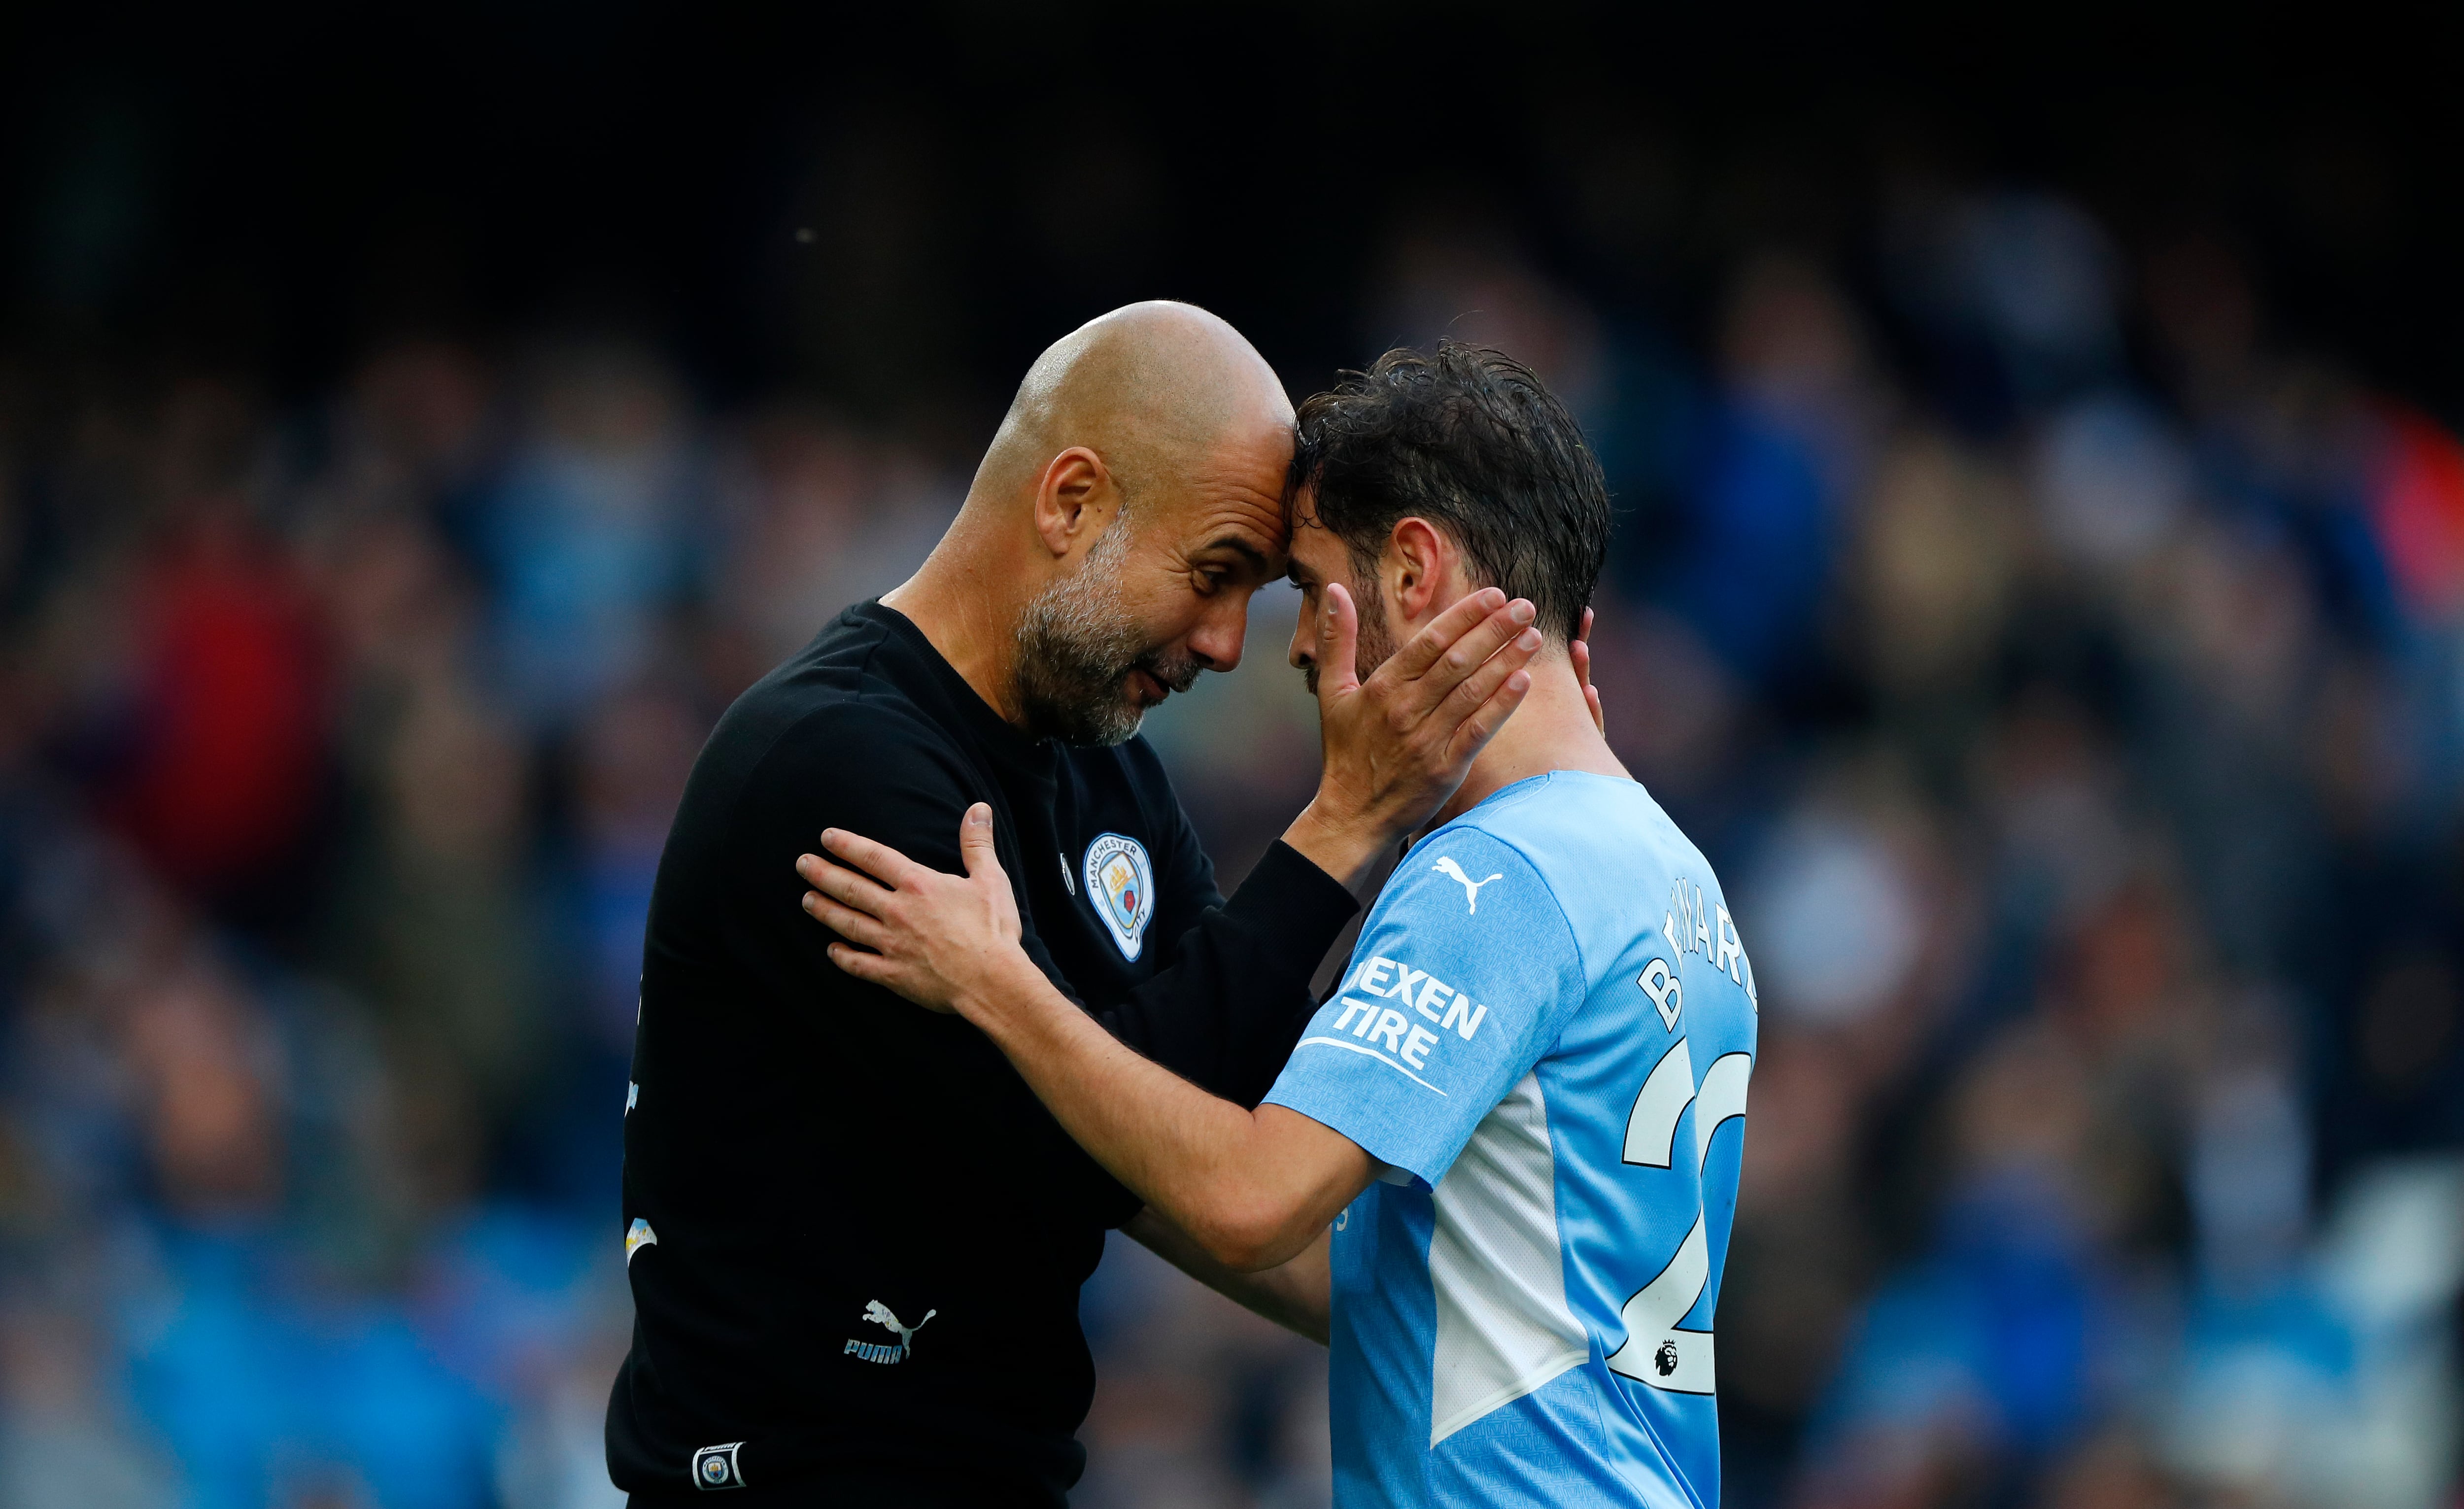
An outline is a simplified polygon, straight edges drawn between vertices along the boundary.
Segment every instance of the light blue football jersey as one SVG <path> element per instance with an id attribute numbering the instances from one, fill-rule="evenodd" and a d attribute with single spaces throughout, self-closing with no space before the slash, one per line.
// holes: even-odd
<path id="1" fill-rule="evenodd" d="M 1388 1168 L 1337 1219 L 1332 1236 L 1331 1418 L 1337 1509 L 1394 1504 L 1717 1506 L 1720 1485 L 1712 1319 L 1732 1220 L 1756 1023 L 1751 968 L 1710 867 L 1639 784 L 1621 779 L 1560 771 L 1507 787 L 1413 845 L 1380 896 L 1340 986 L 1316 1015 L 1268 1099 L 1343 1132 Z"/>

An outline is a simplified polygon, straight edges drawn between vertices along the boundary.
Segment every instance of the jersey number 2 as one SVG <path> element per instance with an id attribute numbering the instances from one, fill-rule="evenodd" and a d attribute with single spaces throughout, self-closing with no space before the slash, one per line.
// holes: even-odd
<path id="1" fill-rule="evenodd" d="M 1693 1225 L 1661 1273 L 1625 1301 L 1620 1313 L 1628 1340 L 1605 1361 L 1610 1369 L 1662 1390 L 1707 1395 L 1715 1391 L 1714 1332 L 1679 1329 L 1679 1323 L 1696 1307 L 1707 1283 L 1709 1267 L 1705 1215 L 1698 1197 Z M 1744 1116 L 1752 1058 L 1742 1051 L 1718 1057 L 1696 1090 L 1687 1040 L 1680 1038 L 1660 1060 L 1637 1096 L 1625 1129 L 1623 1163 L 1664 1170 L 1673 1167 L 1681 1126 L 1693 1132 L 1692 1157 L 1699 1173 L 1719 1126 Z"/>

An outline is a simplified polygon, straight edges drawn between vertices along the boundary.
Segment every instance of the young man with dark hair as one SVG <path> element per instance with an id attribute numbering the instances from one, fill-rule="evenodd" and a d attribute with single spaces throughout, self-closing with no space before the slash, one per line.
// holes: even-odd
<path id="1" fill-rule="evenodd" d="M 1317 615 L 1345 588 L 1361 602 L 1363 660 L 1485 587 L 1529 597 L 1548 636 L 1524 701 L 1387 883 L 1339 986 L 1320 1007 L 1265 1102 L 1253 1110 L 1218 1099 L 1129 1051 L 1061 1000 L 1012 947 L 1009 892 L 979 813 L 961 826 L 965 877 L 939 874 L 871 842 L 835 831 L 798 864 L 841 969 L 979 1026 L 1076 1139 L 1210 1262 L 1270 1275 L 1273 1315 L 1331 1339 L 1336 1504 L 1716 1504 L 1720 1496 L 1711 1322 L 1733 1208 L 1755 1025 L 1751 971 L 1710 866 L 1611 754 L 1592 717 L 1567 643 L 1602 564 L 1610 507 L 1598 470 L 1571 418 L 1526 368 L 1494 352 L 1445 344 L 1430 357 L 1400 351 L 1299 410 L 1290 570 Z M 1317 670 L 1308 619 L 1291 660 Z"/>

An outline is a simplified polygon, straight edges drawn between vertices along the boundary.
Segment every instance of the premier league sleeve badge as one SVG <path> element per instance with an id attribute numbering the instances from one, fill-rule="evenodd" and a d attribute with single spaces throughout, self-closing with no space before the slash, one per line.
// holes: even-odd
<path id="1" fill-rule="evenodd" d="M 1100 835 L 1087 849 L 1084 861 L 1085 895 L 1126 959 L 1135 961 L 1142 951 L 1143 934 L 1152 918 L 1155 902 L 1153 870 L 1147 852 L 1137 841 L 1113 832 Z"/>

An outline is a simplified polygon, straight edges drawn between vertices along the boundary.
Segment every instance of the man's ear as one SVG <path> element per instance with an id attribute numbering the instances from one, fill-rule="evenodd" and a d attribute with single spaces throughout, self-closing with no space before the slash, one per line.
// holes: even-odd
<path id="1" fill-rule="evenodd" d="M 1424 518 L 1413 514 L 1398 521 L 1391 532 L 1380 573 L 1402 623 L 1418 623 L 1441 610 L 1462 595 L 1458 552 L 1451 539 Z"/>
<path id="2" fill-rule="evenodd" d="M 1054 456 L 1041 474 L 1034 501 L 1034 522 L 1038 534 L 1055 559 L 1068 556 L 1078 545 L 1095 538 L 1118 513 L 1119 491 L 1101 456 L 1089 448 L 1072 446 Z"/>

